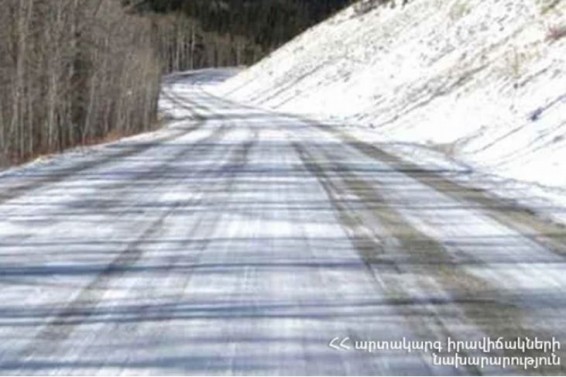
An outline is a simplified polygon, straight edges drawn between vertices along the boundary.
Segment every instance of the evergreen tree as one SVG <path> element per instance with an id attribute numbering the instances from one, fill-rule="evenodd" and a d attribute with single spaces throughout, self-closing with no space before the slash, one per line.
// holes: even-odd
<path id="1" fill-rule="evenodd" d="M 352 1 L 349 0 L 168 0 L 123 0 L 124 4 L 135 11 L 153 18 L 159 32 L 160 48 L 165 72 L 209 66 L 244 65 L 251 64 L 314 24 L 322 20 Z"/>

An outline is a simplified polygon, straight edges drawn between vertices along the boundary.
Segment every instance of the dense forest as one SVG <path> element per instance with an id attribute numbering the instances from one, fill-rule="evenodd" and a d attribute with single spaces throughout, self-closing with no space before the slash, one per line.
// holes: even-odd
<path id="1" fill-rule="evenodd" d="M 252 64 L 305 29 L 322 20 L 352 1 L 349 0 L 168 0 L 123 0 L 124 4 L 135 11 L 152 19 L 159 39 L 159 49 L 164 72 L 203 67 L 245 65 Z"/>
<path id="2" fill-rule="evenodd" d="M 0 0 L 2 7 L 0 14 L 0 134 L 0 167 L 28 160 L 38 155 L 60 151 L 69 147 L 148 130 L 155 125 L 161 74 L 169 72 L 203 67 L 245 65 L 253 63 L 298 33 L 345 5 L 349 0 L 55 0 Z"/>

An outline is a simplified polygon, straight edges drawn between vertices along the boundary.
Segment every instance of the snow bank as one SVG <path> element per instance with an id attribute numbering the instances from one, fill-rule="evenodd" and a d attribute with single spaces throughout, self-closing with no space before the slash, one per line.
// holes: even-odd
<path id="1" fill-rule="evenodd" d="M 566 188 L 566 0 L 410 0 L 404 7 L 399 0 L 361 14 L 352 7 L 300 36 L 255 66 L 231 79 L 218 88 L 219 93 L 237 100 L 286 111 L 316 114 L 341 120 L 345 124 L 365 125 L 372 128 L 371 137 L 378 141 L 393 141 L 426 145 L 478 170 L 503 177 L 558 188 Z"/>

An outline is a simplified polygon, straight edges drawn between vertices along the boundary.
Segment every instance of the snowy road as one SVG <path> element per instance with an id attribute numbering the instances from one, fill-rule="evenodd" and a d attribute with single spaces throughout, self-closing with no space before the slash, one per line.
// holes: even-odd
<path id="1" fill-rule="evenodd" d="M 426 172 L 351 137 L 343 131 L 303 119 L 249 108 L 212 96 L 202 86 L 189 84 L 209 79 L 205 73 L 178 77 L 165 86 L 163 103 L 172 116 L 170 126 L 156 134 L 109 145 L 79 157 L 60 158 L 0 176 L 0 374 L 431 374 L 526 373 L 521 369 L 463 367 L 459 369 L 434 365 L 431 352 L 336 350 L 327 345 L 334 338 L 349 338 L 345 344 L 353 347 L 357 341 L 433 340 L 530 337 L 566 339 L 566 231 L 559 226 L 543 223 L 528 212 L 441 178 L 438 171 Z M 546 366 L 542 373 L 565 373 L 562 367 Z M 509 349 L 499 356 L 526 356 Z"/>

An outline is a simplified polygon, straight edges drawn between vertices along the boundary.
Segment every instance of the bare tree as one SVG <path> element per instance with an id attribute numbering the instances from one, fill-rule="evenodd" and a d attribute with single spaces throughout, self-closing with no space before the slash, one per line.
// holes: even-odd
<path id="1" fill-rule="evenodd" d="M 151 20 L 126 13 L 117 0 L 0 0 L 3 11 L 0 16 L 0 85 L 0 165 L 23 161 L 41 153 L 49 153 L 82 143 L 90 143 L 107 137 L 111 134 L 122 135 L 150 129 L 155 123 L 161 68 L 154 38 Z"/>

